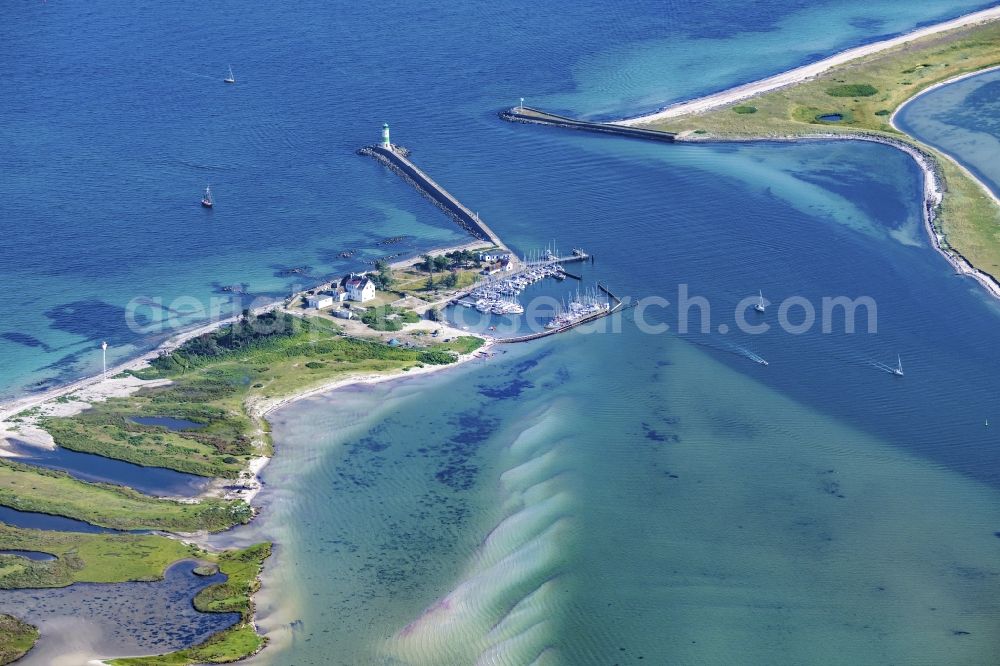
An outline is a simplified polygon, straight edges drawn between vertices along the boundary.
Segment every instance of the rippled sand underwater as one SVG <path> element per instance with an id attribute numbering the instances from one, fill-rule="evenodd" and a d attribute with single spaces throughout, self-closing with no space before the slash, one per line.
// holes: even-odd
<path id="1" fill-rule="evenodd" d="M 292 628 L 287 646 L 263 655 L 272 664 L 486 664 L 721 663 L 986 664 L 995 652 L 1000 616 L 996 526 L 1000 524 L 998 493 L 933 464 L 917 460 L 777 394 L 675 338 L 644 363 L 622 352 L 612 336 L 580 337 L 517 351 L 504 360 L 433 378 L 365 389 L 297 405 L 283 412 L 275 434 L 291 454 L 273 462 L 277 482 L 294 484 L 280 494 L 265 519 L 284 545 L 263 590 L 264 628 L 288 623 L 289 616 L 268 624 L 267 607 L 279 608 L 291 598 L 303 621 Z"/>

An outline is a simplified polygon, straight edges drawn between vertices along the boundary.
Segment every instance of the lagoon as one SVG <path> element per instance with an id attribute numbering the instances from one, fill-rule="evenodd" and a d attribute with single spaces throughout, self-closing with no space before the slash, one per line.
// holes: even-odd
<path id="1" fill-rule="evenodd" d="M 1000 70 L 993 71 L 965 78 L 924 93 L 903 106 L 894 117 L 895 124 L 903 131 L 951 155 L 968 168 L 998 196 L 1000 196 L 1000 162 L 995 158 L 1000 152 L 1000 124 L 997 120 L 1000 109 Z"/>
<path id="2" fill-rule="evenodd" d="M 93 454 L 78 452 L 60 447 L 47 449 L 20 443 L 14 439 L 8 448 L 17 456 L 18 461 L 43 467 L 65 471 L 77 479 L 92 482 L 110 483 L 129 486 L 144 493 L 159 496 L 193 497 L 203 492 L 209 483 L 210 479 L 163 468 L 142 466 Z"/>
<path id="3" fill-rule="evenodd" d="M 166 652 L 196 643 L 234 623 L 240 617 L 234 613 L 200 613 L 190 603 L 195 594 L 205 587 L 225 580 L 224 574 L 203 577 L 193 574 L 194 562 L 184 561 L 167 568 L 163 581 L 107 584 L 78 583 L 65 588 L 34 590 L 0 590 L 0 604 L 5 610 L 39 627 L 41 632 L 39 643 L 20 663 L 30 666 L 83 663 L 92 655 L 107 657 Z"/>

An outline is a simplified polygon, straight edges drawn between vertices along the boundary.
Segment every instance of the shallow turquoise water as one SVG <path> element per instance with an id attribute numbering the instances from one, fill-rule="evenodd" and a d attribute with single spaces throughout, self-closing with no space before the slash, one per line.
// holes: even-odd
<path id="1" fill-rule="evenodd" d="M 988 664 L 994 653 L 998 617 L 995 527 L 1000 519 L 996 490 L 913 456 L 797 403 L 676 338 L 656 340 L 624 331 L 621 335 L 582 335 L 516 350 L 501 359 L 440 375 L 311 399 L 278 414 L 275 434 L 283 451 L 268 470 L 263 527 L 283 543 L 261 597 L 261 625 L 275 632 L 275 650 L 258 661 L 276 664 L 506 664 L 691 663 Z"/>
<path id="2" fill-rule="evenodd" d="M 156 333 L 127 326 L 128 303 L 143 317 L 195 321 L 218 285 L 245 282 L 253 295 L 281 296 L 297 281 L 277 275 L 283 267 L 309 265 L 315 279 L 398 249 L 384 240 L 403 235 L 399 250 L 414 251 L 462 238 L 454 226 L 389 172 L 352 154 L 387 121 L 421 166 L 477 211 L 518 250 L 580 245 L 598 255 L 593 271 L 623 296 L 676 298 L 681 283 L 712 303 L 711 332 L 678 336 L 641 334 L 630 311 L 615 334 L 568 336 L 511 350 L 502 358 L 429 377 L 305 401 L 280 413 L 260 522 L 226 540 L 279 539 L 261 596 L 261 622 L 275 640 L 258 661 L 277 664 L 656 663 L 990 663 L 997 647 L 998 441 L 982 420 L 995 414 L 998 309 L 973 282 L 958 278 L 928 246 L 919 219 L 919 171 L 905 155 L 884 146 L 843 144 L 667 146 L 498 122 L 494 111 L 524 95 L 530 103 L 587 116 L 626 115 L 773 73 L 874 38 L 966 12 L 978 3 L 793 3 L 673 3 L 624 8 L 603 3 L 385 6 L 311 3 L 250 9 L 238 3 L 147 5 L 119 2 L 73 6 L 42 4 L 0 25 L 0 82 L 19 91 L 0 110 L 0 131 L 11 149 L 0 152 L 1 278 L 0 372 L 8 394 L 95 370 L 99 340 L 111 340 L 115 358 L 156 342 Z M 776 305 L 788 297 L 871 296 L 878 303 L 878 334 L 721 334 L 739 300 L 760 290 Z M 903 382 L 873 367 L 899 354 L 908 369 Z M 219 206 L 207 215 L 196 203 L 204 182 L 212 182 Z M 652 308 L 649 317 L 677 328 L 677 310 Z M 217 79 L 231 60 L 240 83 L 227 89 Z M 748 349 L 771 361 L 763 369 L 737 350 Z"/>
<path id="3" fill-rule="evenodd" d="M 429 377 L 311 400 L 279 413 L 275 434 L 281 452 L 264 475 L 269 484 L 261 527 L 283 543 L 262 594 L 262 625 L 275 632 L 275 648 L 261 663 L 326 664 L 332 647 L 341 663 L 571 663 L 777 663 L 991 663 L 1000 616 L 995 585 L 998 513 L 996 436 L 982 422 L 994 402 L 997 353 L 983 332 L 996 325 L 998 310 L 972 283 L 958 279 L 928 246 L 919 225 L 919 173 L 908 157 L 885 146 L 823 143 L 669 147 L 542 129 L 533 148 L 517 157 L 569 177 L 560 190 L 541 195 L 586 248 L 600 248 L 594 270 L 622 295 L 675 297 L 681 282 L 711 301 L 711 333 L 647 335 L 639 329 L 634 310 L 606 334 L 574 334 L 510 350 L 501 359 Z M 758 284 L 774 302 L 797 293 L 815 301 L 828 294 L 871 295 L 879 305 L 878 333 L 719 334 L 718 323 L 733 324 L 732 304 L 751 293 Z M 545 242 L 523 203 L 513 199 L 503 208 L 519 233 Z M 900 349 L 908 372 L 902 381 L 872 366 Z M 651 322 L 678 326 L 676 311 L 651 309 Z M 504 174 L 514 189 L 532 187 L 524 173 Z M 766 369 L 738 354 L 740 347 L 769 359 Z M 601 239 L 628 235 L 643 242 L 611 245 Z M 451 487 L 454 470 L 473 484 Z M 711 201 L 698 197 L 704 187 L 714 187 Z"/>

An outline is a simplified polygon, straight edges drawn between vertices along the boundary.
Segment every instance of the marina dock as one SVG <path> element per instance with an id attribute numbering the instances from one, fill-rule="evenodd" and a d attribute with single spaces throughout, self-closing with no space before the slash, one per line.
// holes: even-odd
<path id="1" fill-rule="evenodd" d="M 598 288 L 608 296 L 610 301 L 610 308 L 579 319 L 560 327 L 545 330 L 521 336 L 506 338 L 494 338 L 493 343 L 504 344 L 526 342 L 565 332 L 582 325 L 614 314 L 623 309 L 623 302 L 606 287 L 598 282 Z"/>
<path id="2" fill-rule="evenodd" d="M 363 147 L 356 152 L 360 155 L 371 157 L 384 164 L 444 212 L 475 238 L 491 243 L 509 256 L 509 267 L 515 270 L 493 275 L 450 298 L 450 303 L 478 309 L 495 314 L 523 314 L 525 308 L 516 302 L 516 297 L 524 287 L 545 277 L 582 279 L 581 276 L 565 271 L 562 264 L 595 260 L 593 256 L 580 249 L 573 249 L 572 254 L 561 256 L 552 248 L 531 259 L 518 260 L 502 240 L 484 221 L 412 162 L 409 158 L 410 150 L 391 143 L 388 124 L 383 124 L 382 143 Z M 503 343 L 523 342 L 563 332 L 585 323 L 613 314 L 621 308 L 623 302 L 598 282 L 599 289 L 609 297 L 609 303 L 586 302 L 569 304 L 572 312 L 559 315 L 546 325 L 546 329 L 529 335 L 494 340 Z M 610 126 L 627 134 L 641 133 L 646 131 Z M 570 123 L 582 123 L 549 114 L 550 118 Z"/>

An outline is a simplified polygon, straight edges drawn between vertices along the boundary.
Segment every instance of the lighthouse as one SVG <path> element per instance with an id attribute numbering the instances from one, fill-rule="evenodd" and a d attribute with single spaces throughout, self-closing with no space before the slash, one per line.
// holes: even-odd
<path id="1" fill-rule="evenodd" d="M 389 150 L 392 148 L 390 140 L 390 132 L 388 123 L 384 123 L 382 130 L 382 148 Z"/>

